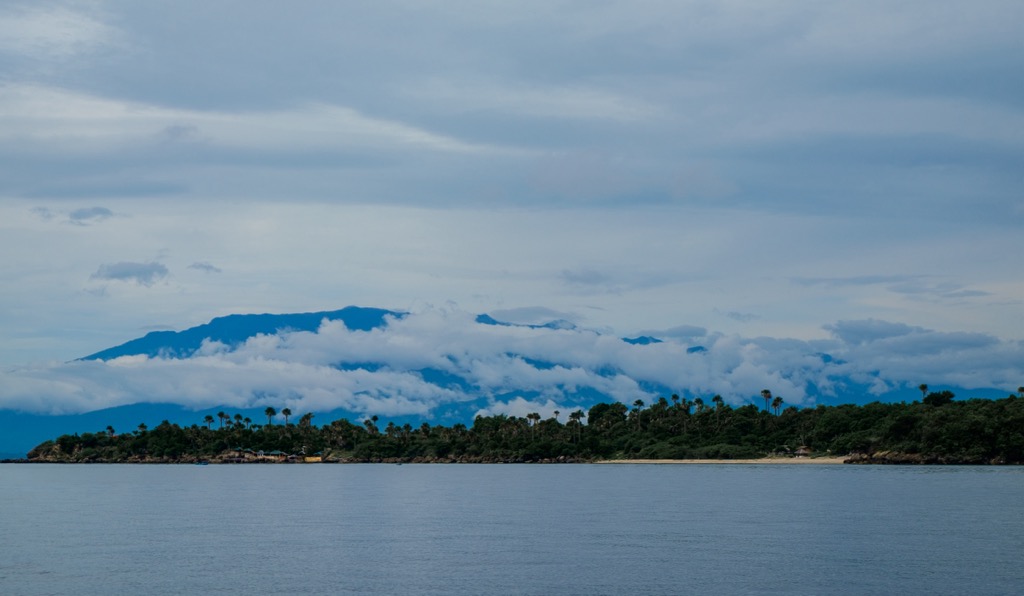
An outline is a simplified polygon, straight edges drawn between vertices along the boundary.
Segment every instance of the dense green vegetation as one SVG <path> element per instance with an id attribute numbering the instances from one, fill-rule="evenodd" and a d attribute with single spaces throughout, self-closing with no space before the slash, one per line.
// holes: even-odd
<path id="1" fill-rule="evenodd" d="M 286 424 L 272 424 L 276 409 L 266 408 L 267 424 L 260 425 L 238 414 L 218 413 L 218 421 L 209 415 L 199 424 L 184 428 L 166 421 L 151 430 L 143 425 L 131 432 L 118 434 L 111 427 L 99 432 L 63 436 L 35 447 L 28 457 L 35 461 L 100 462 L 230 460 L 241 454 L 272 453 L 323 457 L 324 461 L 366 462 L 383 461 L 461 461 L 500 462 L 585 461 L 631 458 L 658 459 L 693 458 L 730 459 L 811 453 L 836 455 L 867 454 L 875 461 L 904 461 L 918 463 L 1024 463 L 1024 397 L 956 401 L 950 392 L 929 393 L 919 402 L 786 408 L 766 390 L 764 411 L 753 405 L 732 408 L 716 395 L 708 405 L 701 399 L 660 398 L 648 407 L 639 400 L 630 408 L 621 403 L 598 403 L 586 414 L 581 410 L 545 419 L 538 415 L 477 417 L 472 426 L 388 425 L 380 429 L 376 415 L 358 425 L 342 418 L 318 427 L 309 413 L 290 423 L 291 411 L 282 409 Z"/>

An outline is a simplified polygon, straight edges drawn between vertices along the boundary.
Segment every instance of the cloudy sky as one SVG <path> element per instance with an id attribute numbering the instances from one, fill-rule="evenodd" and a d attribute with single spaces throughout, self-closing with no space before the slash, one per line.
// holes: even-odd
<path id="1" fill-rule="evenodd" d="M 969 345 L 997 353 L 1005 383 L 1024 337 L 1024 4 L 1017 0 L 812 2 L 542 1 L 219 2 L 102 0 L 40 3 L 14 0 L 0 9 L 0 367 L 68 361 L 158 329 L 183 329 L 229 313 L 327 311 L 353 304 L 417 312 L 488 312 L 525 323 L 564 317 L 583 327 L 622 336 L 694 328 L 726 337 L 863 342 L 853 335 L 911 329 L 955 350 Z"/>

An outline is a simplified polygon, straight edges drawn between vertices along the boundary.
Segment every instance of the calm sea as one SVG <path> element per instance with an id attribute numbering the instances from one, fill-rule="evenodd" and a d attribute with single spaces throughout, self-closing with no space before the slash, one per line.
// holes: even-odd
<path id="1" fill-rule="evenodd" d="M 1024 588 L 1024 468 L 691 465 L 0 465 L 0 594 L 583 594 L 1020 594 Z"/>

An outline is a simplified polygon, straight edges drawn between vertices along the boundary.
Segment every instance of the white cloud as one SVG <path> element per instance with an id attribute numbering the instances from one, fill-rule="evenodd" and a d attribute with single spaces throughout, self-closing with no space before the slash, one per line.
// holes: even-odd
<path id="1" fill-rule="evenodd" d="M 574 87 L 507 87 L 497 83 L 483 83 L 477 80 L 458 81 L 447 78 L 428 80 L 419 80 L 405 89 L 405 93 L 418 100 L 438 103 L 438 109 L 455 108 L 462 112 L 491 111 L 534 117 L 568 120 L 578 119 L 635 124 L 667 116 L 664 111 L 642 99 L 620 95 L 598 88 Z"/>
<path id="2" fill-rule="evenodd" d="M 792 405 L 808 405 L 844 389 L 852 381 L 887 390 L 927 383 L 969 387 L 1016 387 L 1021 377 L 1024 345 L 977 334 L 950 334 L 880 322 L 863 322 L 869 329 L 887 325 L 907 333 L 874 335 L 873 341 L 822 340 L 817 342 L 711 335 L 702 353 L 687 353 L 690 343 L 669 339 L 659 344 L 631 345 L 618 338 L 589 331 L 476 324 L 473 315 L 461 311 L 432 309 L 389 320 L 386 327 L 368 331 L 349 331 L 340 321 L 324 322 L 318 331 L 255 336 L 234 350 L 208 341 L 193 358 L 183 359 L 131 356 L 108 360 L 21 367 L 2 372 L 0 407 L 53 413 L 85 411 L 145 401 L 179 403 L 189 407 L 286 405 L 294 410 L 321 411 L 344 408 L 359 414 L 439 416 L 448 407 L 483 398 L 487 402 L 478 412 L 525 414 L 590 406 L 580 392 L 598 392 L 628 404 L 639 398 L 649 402 L 662 393 L 643 388 L 655 384 L 670 392 L 706 397 L 719 393 L 731 404 L 750 403 L 766 387 Z M 341 363 L 371 363 L 375 366 L 338 368 Z M 433 380 L 424 369 L 440 371 L 442 381 Z M 855 328 L 859 322 L 844 322 L 841 328 Z"/>
<path id="3" fill-rule="evenodd" d="M 36 151 L 72 152 L 105 151 L 135 147 L 154 147 L 164 143 L 188 143 L 198 147 L 207 146 L 249 151 L 304 151 L 340 149 L 380 150 L 384 148 L 469 153 L 493 150 L 400 122 L 368 116 L 348 107 L 323 103 L 310 103 L 276 111 L 225 112 L 184 109 L 97 96 L 60 88 L 30 84 L 5 83 L 0 89 L 0 142 L 30 142 Z"/>
<path id="4" fill-rule="evenodd" d="M 576 409 L 561 405 L 550 399 L 542 401 L 530 400 L 518 396 L 505 401 L 496 400 L 476 412 L 473 416 L 493 416 L 501 414 L 523 418 L 532 413 L 540 414 L 543 419 L 553 418 L 555 411 L 559 412 L 559 420 L 565 422 L 569 413 Z"/>
<path id="5" fill-rule="evenodd" d="M 117 31 L 94 16 L 62 6 L 57 3 L 46 3 L 45 7 L 40 4 L 19 6 L 15 4 L 0 10 L 0 52 L 8 52 L 24 57 L 40 60 L 68 59 L 98 49 L 111 43 L 117 36 Z"/>

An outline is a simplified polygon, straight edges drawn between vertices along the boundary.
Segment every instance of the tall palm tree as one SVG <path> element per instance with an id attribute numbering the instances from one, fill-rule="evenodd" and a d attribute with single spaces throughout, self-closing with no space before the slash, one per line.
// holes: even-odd
<path id="1" fill-rule="evenodd" d="M 245 424 L 246 429 L 250 429 L 252 421 L 250 417 L 245 417 L 243 420 L 244 426 Z"/>
<path id="2" fill-rule="evenodd" d="M 214 421 L 214 419 L 212 415 L 206 415 L 203 421 L 207 426 L 208 430 Z"/>
<path id="3" fill-rule="evenodd" d="M 1019 397 L 1024 398 L 1024 386 L 1021 386 L 1017 388 L 1017 390 Z"/>
<path id="4" fill-rule="evenodd" d="M 527 414 L 526 418 L 530 421 L 531 437 L 535 437 L 536 431 L 536 426 L 541 419 L 540 413 L 532 412 Z"/>
<path id="5" fill-rule="evenodd" d="M 276 409 L 272 407 L 267 407 L 264 412 L 268 419 L 268 425 L 272 425 L 272 418 L 277 415 Z"/>
<path id="6" fill-rule="evenodd" d="M 716 427 L 720 427 L 720 412 L 724 405 L 724 401 L 721 395 L 716 394 L 712 399 L 715 406 L 715 413 Z"/>
<path id="7" fill-rule="evenodd" d="M 926 398 L 928 391 L 929 388 L 927 384 L 920 384 L 918 388 L 922 393 L 922 398 Z"/>
<path id="8" fill-rule="evenodd" d="M 224 423 L 225 420 L 229 418 L 229 417 L 225 412 L 221 411 L 217 413 L 217 416 L 220 422 L 220 429 L 223 429 Z"/>
<path id="9" fill-rule="evenodd" d="M 768 411 L 769 409 L 769 404 L 772 398 L 772 394 L 770 390 L 766 389 L 763 389 L 760 394 L 765 401 L 765 410 Z"/>
<path id="10" fill-rule="evenodd" d="M 287 408 L 285 408 L 281 410 L 281 414 L 285 417 L 285 424 L 287 427 L 289 417 L 292 413 L 290 409 L 286 407 Z"/>
<path id="11" fill-rule="evenodd" d="M 583 411 L 578 409 L 578 410 L 571 412 L 569 416 L 569 419 L 573 426 L 576 436 L 576 443 L 581 439 L 582 425 L 581 421 L 584 415 Z"/>
<path id="12" fill-rule="evenodd" d="M 772 402 L 772 407 L 775 413 L 777 417 L 780 413 L 781 408 L 784 402 L 783 398 L 779 396 L 775 396 Z"/>

